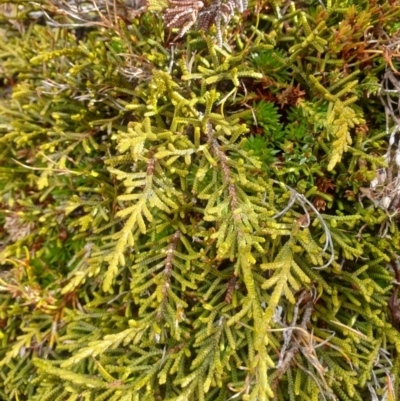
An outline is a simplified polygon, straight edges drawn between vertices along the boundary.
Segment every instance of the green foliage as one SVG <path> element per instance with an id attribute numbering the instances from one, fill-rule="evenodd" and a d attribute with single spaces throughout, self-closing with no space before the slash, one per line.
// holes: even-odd
<path id="1" fill-rule="evenodd" d="M 251 154 L 259 159 L 263 164 L 263 170 L 269 169 L 269 166 L 278 160 L 276 156 L 280 151 L 274 148 L 272 143 L 264 136 L 258 135 L 248 137 L 245 146 L 245 150 L 253 152 Z"/>
<path id="2" fill-rule="evenodd" d="M 263 136 L 269 139 L 278 141 L 283 137 L 280 134 L 281 129 L 280 118 L 277 107 L 271 102 L 264 102 L 263 100 L 254 107 L 256 123 L 263 129 Z"/>
<path id="3" fill-rule="evenodd" d="M 221 33 L 192 30 L 171 45 L 171 34 L 160 17 L 167 4 L 152 1 L 149 11 L 139 12 L 123 2 L 86 4 L 19 2 L 0 4 L 0 294 L 0 398 L 6 400 L 167 401 L 290 400 L 394 400 L 399 398 L 400 340 L 398 250 L 399 246 L 396 150 L 396 90 L 393 51 L 400 8 L 392 1 L 332 1 L 270 2 L 251 4 L 246 15 L 236 15 Z"/>
<path id="4" fill-rule="evenodd" d="M 284 82 L 290 78 L 290 73 L 284 62 L 281 61 L 284 57 L 284 53 L 278 49 L 270 49 L 257 52 L 252 54 L 250 61 L 256 69 L 269 77 L 274 79 L 276 83 Z M 277 54 L 279 57 L 278 59 Z"/>

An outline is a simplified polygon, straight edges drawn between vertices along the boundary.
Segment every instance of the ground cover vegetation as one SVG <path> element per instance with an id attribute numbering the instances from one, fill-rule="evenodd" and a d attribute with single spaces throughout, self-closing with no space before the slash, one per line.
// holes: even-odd
<path id="1" fill-rule="evenodd" d="M 148 401 L 309 400 L 374 401 L 399 399 L 400 355 L 399 249 L 400 165 L 399 137 L 400 3 L 393 0 L 304 0 L 294 1 L 186 0 L 116 1 L 12 0 L 0 3 L 0 313 L 0 399 L 10 401 Z"/>

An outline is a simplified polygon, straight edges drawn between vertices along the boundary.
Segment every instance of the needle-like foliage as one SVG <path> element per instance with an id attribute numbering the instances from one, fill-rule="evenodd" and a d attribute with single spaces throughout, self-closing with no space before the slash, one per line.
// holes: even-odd
<path id="1" fill-rule="evenodd" d="M 149 1 L 26 1 L 0 3 L 0 286 L 0 398 L 6 401 L 192 401 L 399 400 L 400 390 L 399 211 L 400 207 L 399 154 L 399 4 L 394 0 L 262 1 Z"/>

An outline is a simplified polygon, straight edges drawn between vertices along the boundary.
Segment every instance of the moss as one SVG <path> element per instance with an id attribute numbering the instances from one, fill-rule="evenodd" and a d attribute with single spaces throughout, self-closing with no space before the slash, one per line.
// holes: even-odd
<path id="1" fill-rule="evenodd" d="M 0 5 L 0 225 L 0 377 L 0 397 L 5 400 L 108 400 L 112 401 L 143 400 L 353 400 L 397 397 L 400 343 L 398 286 L 398 225 L 397 104 L 399 97 L 395 44 L 400 8 L 393 2 L 331 0 L 325 3 L 319 1 L 250 3 L 244 12 L 245 3 L 185 2 L 183 15 L 175 3 L 152 2 L 146 12 L 141 4 L 115 3 L 78 4 L 16 1 Z"/>

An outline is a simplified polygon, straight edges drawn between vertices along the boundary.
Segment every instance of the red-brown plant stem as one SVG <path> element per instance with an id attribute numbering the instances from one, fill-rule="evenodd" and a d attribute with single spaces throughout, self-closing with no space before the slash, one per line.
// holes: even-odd
<path id="1" fill-rule="evenodd" d="M 160 317 L 164 306 L 168 300 L 168 291 L 170 284 L 170 280 L 172 272 L 172 266 L 173 262 L 174 252 L 177 246 L 181 233 L 178 229 L 173 235 L 168 246 L 167 251 L 167 255 L 165 261 L 165 266 L 163 272 L 165 278 L 162 287 L 162 303 L 161 308 L 157 316 Z"/>
<path id="2" fill-rule="evenodd" d="M 226 154 L 222 151 L 218 142 L 212 135 L 213 130 L 211 125 L 209 122 L 207 125 L 207 130 L 208 142 L 210 146 L 212 152 L 216 158 L 220 161 L 222 173 L 224 180 L 229 183 L 228 186 L 228 190 L 230 197 L 230 204 L 232 212 L 233 212 L 237 209 L 239 204 L 237 194 L 236 188 L 233 182 L 231 170 L 228 164 L 228 158 Z M 240 214 L 233 214 L 233 217 L 236 221 L 241 222 Z"/>

